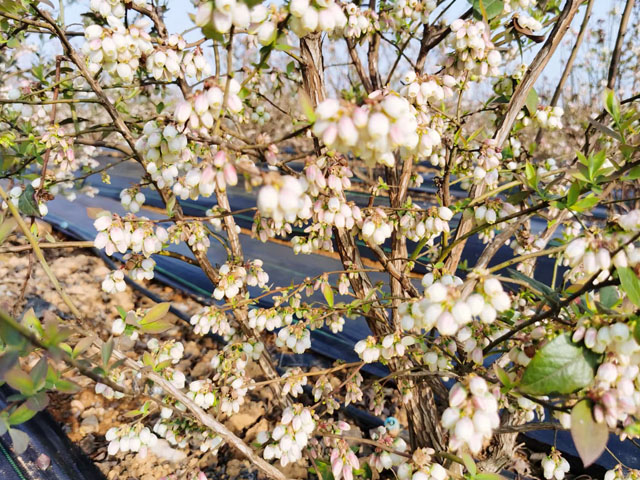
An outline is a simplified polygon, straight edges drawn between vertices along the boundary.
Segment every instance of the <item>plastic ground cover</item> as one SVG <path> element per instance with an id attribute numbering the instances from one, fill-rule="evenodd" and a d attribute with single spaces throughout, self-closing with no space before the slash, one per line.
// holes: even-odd
<path id="1" fill-rule="evenodd" d="M 49 414 L 45 412 L 41 412 L 18 428 L 29 436 L 29 445 L 24 453 L 16 455 L 12 448 L 8 433 L 0 437 L 0 480 L 101 480 L 105 478 L 100 471 L 86 455 L 82 452 L 80 448 L 71 443 L 67 436 Z M 0 408 L 6 408 L 6 398 L 13 393 L 9 387 L 5 386 L 0 389 Z M 37 466 L 36 461 L 41 454 L 48 456 L 51 464 L 46 469 L 42 469 Z"/>
<path id="2" fill-rule="evenodd" d="M 127 164 L 110 177 L 111 185 L 102 184 L 98 175 L 88 178 L 86 183 L 99 189 L 98 195 L 93 198 L 80 194 L 73 203 L 59 197 L 49 203 L 49 213 L 45 219 L 61 231 L 74 238 L 92 241 L 96 233 L 87 209 L 102 209 L 121 214 L 125 213 L 118 199 L 120 191 L 135 184 L 141 173 L 136 167 Z M 241 234 L 241 241 L 246 259 L 261 258 L 264 262 L 264 268 L 270 277 L 270 283 L 279 286 L 297 283 L 326 271 L 343 270 L 340 261 L 335 257 L 319 255 L 295 255 L 289 246 L 271 242 L 263 243 L 247 234 Z M 172 287 L 196 296 L 204 303 L 212 303 L 211 293 L 214 287 L 199 268 L 171 257 L 155 255 L 156 267 L 156 279 Z M 312 333 L 312 351 L 325 357 L 352 361 L 359 359 L 352 349 L 356 342 L 371 333 L 363 318 L 346 321 L 343 333 L 336 335 L 326 329 L 316 330 Z M 571 455 L 577 455 L 568 432 L 541 431 L 531 433 L 527 435 L 549 445 L 558 444 L 559 448 Z M 640 450 L 628 442 L 622 443 L 612 435 L 609 444 L 615 455 L 628 465 L 640 465 Z M 255 192 L 249 193 L 239 188 L 232 188 L 229 194 L 232 211 L 255 207 Z M 146 205 L 156 209 L 143 208 L 139 214 L 152 219 L 166 218 L 161 201 L 157 194 L 145 189 Z M 207 209 L 215 205 L 215 198 L 181 201 L 185 215 L 204 216 Z M 553 274 L 554 260 L 544 257 L 539 259 L 535 275 L 537 280 L 549 282 Z M 486 246 L 475 237 L 468 241 L 462 256 L 472 263 L 481 253 Z M 213 264 L 221 265 L 226 259 L 224 249 L 217 248 L 214 239 L 207 255 Z M 253 216 L 250 212 L 235 216 L 237 223 L 246 231 L 251 229 Z M 512 257 L 511 248 L 502 247 L 490 265 L 498 264 Z M 389 372 L 381 364 L 367 365 L 366 372 L 378 376 L 384 376 Z M 609 468 L 618 463 L 606 452 L 597 463 L 602 466 Z M 170 250 L 192 257 L 185 245 L 171 245 Z M 533 231 L 540 231 L 547 223 L 535 218 L 531 221 Z M 381 273 L 373 273 L 372 281 L 386 283 L 388 277 Z M 365 205 L 368 197 L 354 193 L 349 197 Z M 258 307 L 268 308 L 273 306 L 267 297 L 259 302 Z M 320 293 L 314 299 L 324 301 Z M 416 287 L 420 288 L 419 281 L 415 280 Z"/>

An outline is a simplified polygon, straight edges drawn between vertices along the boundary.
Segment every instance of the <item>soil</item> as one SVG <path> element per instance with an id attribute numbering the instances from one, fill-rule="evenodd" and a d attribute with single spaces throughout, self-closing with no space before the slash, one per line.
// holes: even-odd
<path id="1" fill-rule="evenodd" d="M 136 454 L 107 455 L 107 442 L 104 436 L 109 428 L 130 422 L 125 413 L 141 406 L 132 399 L 110 400 L 94 393 L 94 382 L 84 377 L 67 372 L 68 377 L 83 388 L 80 392 L 72 395 L 52 392 L 48 410 L 63 427 L 71 440 L 82 448 L 109 480 L 196 479 L 199 472 L 204 472 L 208 479 L 256 479 L 260 476 L 255 468 L 227 446 L 223 446 L 216 455 L 190 450 L 177 450 L 161 439 L 158 446 L 143 459 Z M 109 339 L 111 324 L 118 316 L 117 306 L 127 310 L 152 307 L 154 302 L 128 286 L 123 293 L 107 294 L 101 290 L 101 283 L 109 269 L 100 258 L 83 249 L 49 249 L 44 251 L 47 260 L 57 278 L 90 324 L 93 332 L 104 340 Z M 54 314 L 64 319 L 71 318 L 69 310 L 54 289 L 37 260 L 33 258 L 30 278 L 25 285 L 30 262 L 30 252 L 0 253 L 0 305 L 19 318 L 31 307 L 39 318 Z M 238 413 L 229 418 L 223 417 L 222 422 L 247 443 L 254 441 L 258 432 L 274 429 L 277 411 L 270 388 L 252 390 Z M 204 377 L 211 373 L 209 361 L 219 347 L 211 338 L 194 335 L 186 323 L 170 314 L 169 318 L 176 326 L 159 337 L 180 339 L 185 347 L 185 355 L 177 367 L 188 375 Z M 155 294 L 190 316 L 201 307 L 196 301 L 152 280 L 144 285 Z M 303 464 L 281 468 L 289 478 L 307 478 L 309 466 Z M 51 231 L 48 235 L 53 235 L 56 241 L 69 240 Z M 20 245 L 24 242 L 5 242 L 3 247 Z M 138 341 L 134 349 L 141 350 L 144 344 Z M 156 423 L 152 415 L 147 425 Z M 41 229 L 49 226 L 40 224 Z"/>
<path id="2" fill-rule="evenodd" d="M 143 459 L 132 453 L 108 456 L 105 434 L 109 428 L 129 423 L 126 413 L 141 406 L 133 399 L 110 400 L 94 393 L 94 382 L 68 371 L 67 376 L 83 389 L 74 395 L 51 393 L 48 410 L 61 425 L 68 435 L 95 463 L 108 480 L 195 480 L 202 471 L 208 479 L 256 480 L 263 477 L 251 464 L 227 446 L 221 447 L 216 455 L 195 450 L 174 449 L 164 439 Z M 47 260 L 57 278 L 90 324 L 93 332 L 105 340 L 110 337 L 111 324 L 118 316 L 118 305 L 126 310 L 152 307 L 154 302 L 129 286 L 119 294 L 106 294 L 101 289 L 101 282 L 110 270 L 100 258 L 83 249 L 49 249 L 44 251 Z M 20 318 L 29 308 L 33 308 L 37 316 L 56 315 L 64 319 L 71 319 L 69 311 L 56 292 L 38 262 L 26 251 L 18 253 L 0 253 L 0 306 Z M 254 441 L 259 431 L 273 430 L 279 411 L 270 388 L 251 390 L 239 412 L 231 417 L 220 418 L 225 425 L 248 444 Z M 188 376 L 203 378 L 211 374 L 210 359 L 220 347 L 212 338 L 194 335 L 189 325 L 169 313 L 169 318 L 175 326 L 157 338 L 162 339 L 175 338 L 183 342 L 185 349 L 183 360 L 176 366 Z M 157 282 L 145 282 L 145 287 L 189 316 L 202 307 L 195 300 Z M 406 416 L 403 410 L 397 408 L 399 401 L 394 391 L 388 389 L 387 402 L 381 418 L 394 414 L 406 426 Z M 276 464 L 290 478 L 307 479 L 310 465 L 290 465 L 284 468 Z M 529 473 L 531 465 L 525 449 L 513 453 L 518 459 L 519 473 Z M 48 225 L 40 224 L 40 230 L 48 229 L 48 241 L 64 241 L 68 239 L 51 231 Z M 363 436 L 358 427 L 353 427 L 349 436 Z M 4 243 L 2 247 L 25 244 L 19 240 Z M 142 351 L 144 344 L 138 340 L 133 350 Z M 151 415 L 147 424 L 151 428 L 158 414 Z M 32 265 L 30 278 L 25 286 L 30 260 Z M 256 370 L 256 381 L 263 379 Z M 273 343 L 266 348 L 275 349 Z M 360 407 L 366 409 L 364 402 Z"/>

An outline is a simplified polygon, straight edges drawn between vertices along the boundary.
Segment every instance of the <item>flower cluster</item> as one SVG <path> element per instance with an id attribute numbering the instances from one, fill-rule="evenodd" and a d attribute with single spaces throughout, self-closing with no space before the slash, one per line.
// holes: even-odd
<path id="1" fill-rule="evenodd" d="M 178 243 L 182 241 L 186 242 L 192 249 L 197 251 L 206 252 L 210 245 L 209 232 L 201 222 L 178 222 L 170 227 L 168 232 L 170 240 L 175 243 Z"/>
<path id="2" fill-rule="evenodd" d="M 243 30 L 247 29 L 253 24 L 262 23 L 265 19 L 267 14 L 266 9 L 262 4 L 258 4 L 250 9 L 245 2 L 238 0 L 218 0 L 214 1 L 206 0 L 199 4 L 195 18 L 196 25 L 203 27 L 210 24 L 220 33 L 228 33 L 232 27 Z"/>
<path id="3" fill-rule="evenodd" d="M 293 32 L 300 37 L 316 32 L 326 32 L 330 34 L 335 30 L 341 31 L 347 23 L 347 18 L 339 4 L 332 0 L 324 0 L 317 2 L 312 2 L 309 0 L 291 0 L 289 4 L 289 10 L 291 17 L 289 21 L 289 25 Z"/>
<path id="4" fill-rule="evenodd" d="M 306 328 L 304 324 L 300 323 L 288 325 L 279 331 L 275 342 L 277 346 L 282 348 L 286 346 L 298 354 L 302 354 L 311 347 L 311 335 L 309 329 Z"/>
<path id="5" fill-rule="evenodd" d="M 385 424 L 371 431 L 370 435 L 372 439 L 392 450 L 400 452 L 405 452 L 407 448 L 407 444 L 402 438 L 398 437 L 400 426 L 396 418 L 390 417 L 385 420 Z M 377 447 L 369 457 L 369 465 L 374 468 L 379 472 L 386 469 L 390 469 L 395 466 L 400 466 L 406 462 L 406 458 L 402 456 Z"/>
<path id="6" fill-rule="evenodd" d="M 546 128 L 550 130 L 560 129 L 563 128 L 562 117 L 564 113 L 563 108 L 556 106 L 555 107 L 547 106 L 548 107 L 539 106 L 534 115 L 534 118 L 542 128 Z"/>
<path id="7" fill-rule="evenodd" d="M 363 218 L 361 229 L 363 239 L 377 245 L 382 245 L 387 239 L 391 237 L 393 230 L 393 225 L 390 221 L 389 223 L 387 214 L 380 208 L 376 208 L 370 212 Z"/>
<path id="8" fill-rule="evenodd" d="M 480 377 L 473 375 L 465 379 L 464 384 L 459 382 L 454 385 L 449 393 L 449 406 L 443 413 L 441 420 L 442 426 L 450 432 L 449 444 L 451 449 L 458 450 L 467 446 L 472 453 L 477 454 L 483 448 L 483 443 L 491 438 L 493 430 L 499 426 L 500 422 L 498 411 L 498 402 L 485 380 Z"/>
<path id="9" fill-rule="evenodd" d="M 513 16 L 515 17 L 519 26 L 520 26 L 531 31 L 531 32 L 535 32 L 539 31 L 543 29 L 543 24 L 530 15 L 524 12 Z"/>
<path id="10" fill-rule="evenodd" d="M 619 464 L 613 469 L 606 472 L 604 476 L 604 480 L 636 480 L 640 479 L 640 470 L 632 469 L 628 469 L 628 467 L 623 467 Z M 625 474 L 625 469 L 627 471 Z"/>
<path id="11" fill-rule="evenodd" d="M 122 269 L 118 269 L 113 271 L 108 274 L 103 281 L 101 286 L 102 290 L 106 292 L 111 294 L 125 291 L 126 287 L 125 279 L 125 273 Z"/>
<path id="12" fill-rule="evenodd" d="M 309 436 L 315 431 L 316 423 L 310 409 L 300 404 L 294 404 L 284 410 L 280 423 L 276 426 L 271 435 L 274 442 L 267 445 L 264 450 L 263 455 L 266 460 L 270 460 L 275 458 L 280 459 L 281 466 L 285 466 L 290 463 L 294 463 L 302 458 L 302 451 L 306 446 L 309 440 Z"/>
<path id="13" fill-rule="evenodd" d="M 245 268 L 241 266 L 226 263 L 219 268 L 219 281 L 213 293 L 214 298 L 217 300 L 222 300 L 223 298 L 232 299 L 238 294 L 243 287 L 247 273 Z"/>
<path id="14" fill-rule="evenodd" d="M 186 50 L 186 42 L 181 36 L 173 34 L 169 36 L 166 41 L 165 46 L 157 48 L 152 54 L 147 57 L 146 64 L 147 71 L 157 80 L 173 81 L 178 77 L 182 69 L 187 77 L 194 77 L 199 80 L 211 73 L 211 67 L 200 47 L 190 50 Z"/>
<path id="15" fill-rule="evenodd" d="M 110 386 L 101 382 L 96 382 L 94 390 L 96 394 L 101 395 L 110 400 L 114 399 L 119 399 L 124 397 L 124 393 L 119 391 L 115 390 Z M 108 377 L 110 380 L 116 384 L 124 384 L 125 376 L 124 372 L 114 369 L 109 372 Z"/>
<path id="16" fill-rule="evenodd" d="M 161 250 L 163 245 L 170 238 L 167 230 L 160 226 L 155 226 L 144 217 L 135 220 L 128 217 L 123 218 L 117 215 L 106 212 L 101 212 L 94 222 L 94 226 L 98 232 L 94 244 L 97 249 L 105 249 L 105 253 L 111 257 L 115 252 L 125 253 L 128 249 L 135 253 L 142 253 L 146 258 Z"/>
<path id="17" fill-rule="evenodd" d="M 563 253 L 564 259 L 564 263 L 573 268 L 566 274 L 571 278 L 580 278 L 585 275 L 590 276 L 599 273 L 595 282 L 601 282 L 607 279 L 610 274 L 609 270 L 612 265 L 619 266 L 625 265 L 625 261 L 629 264 L 628 260 L 629 256 L 622 250 L 612 259 L 608 249 L 601 239 L 591 236 L 587 237 L 579 237 L 569 243 Z M 639 256 L 635 253 L 635 249 L 629 250 L 635 254 L 630 257 Z"/>
<path id="18" fill-rule="evenodd" d="M 108 430 L 105 435 L 105 439 L 109 442 L 108 451 L 108 455 L 114 455 L 120 452 L 124 453 L 129 452 L 139 452 L 143 459 L 146 455 L 147 447 L 153 447 L 157 441 L 157 436 L 147 427 L 143 427 L 139 424 L 132 427 L 127 426 L 117 427 L 113 427 Z"/>
<path id="19" fill-rule="evenodd" d="M 342 104 L 336 99 L 327 99 L 318 105 L 316 111 L 317 119 L 313 127 L 313 133 L 320 138 L 327 147 L 346 154 L 350 152 L 359 157 L 371 168 L 377 163 L 387 166 L 393 166 L 396 161 L 394 151 L 399 148 L 412 152 L 419 148 L 420 138 L 415 108 L 403 97 L 396 94 L 377 91 L 369 95 L 368 102 L 361 106 L 350 104 Z"/>
<path id="20" fill-rule="evenodd" d="M 217 400 L 215 388 L 211 380 L 207 379 L 203 380 L 198 380 L 192 381 L 189 385 L 189 392 L 186 394 L 193 400 L 196 405 L 205 410 L 210 408 L 215 405 Z"/>
<path id="21" fill-rule="evenodd" d="M 429 331 L 434 326 L 441 335 L 451 336 L 457 334 L 458 330 L 471 322 L 476 316 L 482 323 L 489 324 L 494 322 L 498 313 L 510 309 L 511 303 L 509 295 L 505 292 L 497 279 L 490 277 L 483 280 L 477 292 L 470 295 L 466 298 L 460 298 L 460 293 L 457 287 L 462 282 L 456 277 L 443 276 L 440 280 L 435 280 L 432 274 L 427 274 L 423 280 L 425 288 L 425 298 L 416 302 L 401 304 L 400 309 L 402 326 L 406 330 L 422 330 Z"/>
<path id="22" fill-rule="evenodd" d="M 291 324 L 293 320 L 292 314 L 278 311 L 277 309 L 253 309 L 249 311 L 248 319 L 250 327 L 260 332 L 265 330 L 270 331 L 280 328 L 285 325 Z"/>
<path id="23" fill-rule="evenodd" d="M 398 226 L 401 233 L 411 240 L 417 242 L 426 239 L 428 245 L 433 245 L 435 240 L 441 233 L 450 231 L 449 222 L 453 217 L 453 212 L 447 207 L 433 207 L 427 210 L 426 215 L 419 214 L 413 209 L 410 203 L 408 209 L 400 218 Z"/>
<path id="24" fill-rule="evenodd" d="M 120 194 L 120 198 L 122 206 L 127 210 L 133 213 L 137 213 L 140 209 L 144 203 L 146 199 L 145 195 L 137 189 L 123 189 Z"/>
<path id="25" fill-rule="evenodd" d="M 365 363 L 377 362 L 380 358 L 387 360 L 396 357 L 403 357 L 407 348 L 415 343 L 415 339 L 411 336 L 405 336 L 401 337 L 398 333 L 386 335 L 378 345 L 376 338 L 371 336 L 357 342 L 354 347 L 355 351 Z"/>
<path id="26" fill-rule="evenodd" d="M 228 158 L 224 151 L 217 151 L 213 156 L 211 164 L 204 162 L 197 166 L 193 166 L 189 169 L 184 177 L 179 179 L 173 186 L 173 192 L 182 199 L 186 199 L 190 198 L 196 200 L 199 196 L 208 197 L 212 195 L 215 190 L 226 191 L 227 186 L 235 186 L 238 182 L 237 172 L 235 166 Z"/>
<path id="27" fill-rule="evenodd" d="M 640 360 L 637 355 L 640 351 L 640 346 L 634 337 L 628 325 L 621 322 L 617 322 L 610 325 L 594 326 L 589 318 L 583 317 L 578 321 L 578 325 L 572 336 L 574 342 L 584 341 L 585 346 L 596 353 L 605 354 L 604 360 L 598 367 L 593 388 L 595 403 L 593 410 L 594 418 L 599 422 L 605 422 L 613 429 L 621 422 L 625 425 L 632 421 L 632 417 L 640 413 L 640 392 L 637 386 L 637 379 L 640 372 Z"/>
<path id="28" fill-rule="evenodd" d="M 231 325 L 225 313 L 213 305 L 202 308 L 199 312 L 195 314 L 190 318 L 190 322 L 194 327 L 194 332 L 199 335 L 206 335 L 210 333 L 219 335 L 224 338 L 228 338 L 235 333 L 235 329 Z"/>
<path id="29" fill-rule="evenodd" d="M 146 169 L 155 183 L 161 188 L 173 185 L 185 163 L 190 162 L 194 157 L 192 151 L 187 147 L 188 143 L 187 136 L 179 132 L 174 125 L 170 124 L 163 126 L 154 121 L 150 121 L 145 124 L 142 136 L 136 141 L 136 148 L 142 155 L 143 159 L 146 163 Z"/>
<path id="30" fill-rule="evenodd" d="M 305 194 L 307 187 L 307 182 L 302 178 L 299 179 L 288 175 L 279 177 L 269 184 L 262 187 L 258 194 L 257 205 L 260 216 L 264 218 L 272 219 L 275 223 L 277 229 L 281 228 L 284 223 L 293 223 L 299 219 L 307 219 L 311 217 L 311 200 L 309 196 Z"/>
<path id="31" fill-rule="evenodd" d="M 541 464 L 543 470 L 544 478 L 550 480 L 562 480 L 569 471 L 570 469 L 570 465 L 568 461 L 561 456 L 560 452 L 554 449 L 551 454 L 542 459 Z"/>
<path id="32" fill-rule="evenodd" d="M 236 114 L 242 110 L 243 106 L 242 101 L 239 95 L 241 88 L 240 84 L 234 78 L 230 78 L 221 86 L 209 81 L 205 83 L 206 88 L 202 91 L 196 94 L 192 100 L 183 100 L 177 104 L 174 113 L 174 119 L 180 125 L 187 124 L 192 131 L 197 131 L 201 130 L 205 133 L 214 126 L 215 121 L 221 116 L 224 110 Z M 228 88 L 227 97 L 225 103 L 225 89 Z"/>
<path id="33" fill-rule="evenodd" d="M 391 7 L 390 16 L 394 23 L 395 28 L 399 29 L 404 28 L 411 30 L 417 25 L 428 24 L 430 14 L 436 7 L 438 3 L 434 0 L 400 0 L 391 2 Z"/>
<path id="34" fill-rule="evenodd" d="M 286 395 L 290 394 L 294 398 L 303 393 L 303 388 L 307 383 L 307 378 L 301 368 L 298 367 L 287 370 L 280 378 L 285 381 L 282 387 L 282 394 Z"/>
<path id="35" fill-rule="evenodd" d="M 345 441 L 336 441 L 336 446 L 331 450 L 330 459 L 331 469 L 334 479 L 337 480 L 344 478 L 344 480 L 353 480 L 353 470 L 359 469 L 360 465 L 358 458 Z M 341 428 L 340 431 L 349 430 L 350 426 L 344 422 L 342 422 L 346 428 Z"/>
<path id="36" fill-rule="evenodd" d="M 345 11 L 347 18 L 347 22 L 341 31 L 342 35 L 348 38 L 363 38 L 374 31 L 379 28 L 378 13 L 370 9 L 362 9 L 354 3 L 348 3 L 345 7 Z"/>
<path id="37" fill-rule="evenodd" d="M 153 53 L 153 47 L 150 36 L 146 31 L 149 25 L 148 21 L 144 19 L 139 19 L 127 28 L 123 23 L 113 16 L 107 18 L 110 28 L 94 24 L 89 26 L 85 30 L 85 37 L 86 41 L 81 49 L 87 58 L 89 71 L 93 74 L 97 74 L 101 69 L 125 83 L 131 83 L 140 64 L 140 57 Z"/>
<path id="38" fill-rule="evenodd" d="M 161 343 L 156 339 L 152 338 L 147 343 L 147 347 L 155 356 L 155 363 L 160 364 L 165 362 L 169 362 L 174 365 L 180 362 L 184 354 L 184 345 L 180 342 L 176 342 L 172 340 Z"/>
<path id="39" fill-rule="evenodd" d="M 497 146 L 495 139 L 487 139 L 482 144 L 475 163 L 475 167 L 472 173 L 474 184 L 485 184 L 490 188 L 496 188 L 499 178 L 499 169 L 502 159 L 501 147 Z"/>
<path id="40" fill-rule="evenodd" d="M 94 12 L 106 18 L 113 16 L 117 18 L 123 18 L 125 14 L 126 10 L 122 0 L 90 0 L 90 9 Z M 131 2 L 135 7 L 144 8 L 146 7 L 146 0 L 132 0 Z"/>
<path id="41" fill-rule="evenodd" d="M 456 51 L 449 57 L 447 64 L 458 77 L 466 72 L 482 77 L 489 75 L 495 76 L 499 75 L 498 67 L 502 60 L 500 53 L 491 42 L 487 25 L 481 21 L 457 19 L 451 25 L 451 45 Z"/>

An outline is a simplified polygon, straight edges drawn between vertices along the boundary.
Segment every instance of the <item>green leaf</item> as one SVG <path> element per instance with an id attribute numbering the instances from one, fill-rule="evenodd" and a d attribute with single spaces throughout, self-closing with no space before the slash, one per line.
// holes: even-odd
<path id="1" fill-rule="evenodd" d="M 17 221 L 13 217 L 6 220 L 0 224 L 0 244 L 2 244 L 5 240 L 13 231 L 17 225 Z"/>
<path id="2" fill-rule="evenodd" d="M 527 183 L 531 188 L 536 189 L 538 182 L 537 171 L 535 167 L 529 162 L 527 162 L 525 168 L 525 174 Z"/>
<path id="3" fill-rule="evenodd" d="M 162 333 L 170 329 L 174 326 L 171 322 L 164 320 L 158 320 L 141 326 L 142 331 L 148 333 L 155 334 Z"/>
<path id="4" fill-rule="evenodd" d="M 538 350 L 533 358 L 526 368 L 519 385 L 519 389 L 524 393 L 537 396 L 553 394 L 567 394 L 572 393 L 588 385 L 594 379 L 594 371 L 598 356 L 592 352 L 572 342 L 568 333 L 557 337 Z"/>
<path id="5" fill-rule="evenodd" d="M 640 178 L 640 166 L 637 166 L 628 171 L 627 175 L 622 179 L 624 180 L 635 180 L 639 178 Z"/>
<path id="6" fill-rule="evenodd" d="M 27 448 L 29 443 L 29 439 L 28 435 L 20 430 L 11 428 L 9 430 L 9 434 L 13 444 L 13 449 L 15 453 L 19 455 L 25 452 Z"/>
<path id="7" fill-rule="evenodd" d="M 585 467 L 589 466 L 596 461 L 605 450 L 609 436 L 609 432 L 606 423 L 597 423 L 593 418 L 591 400 L 582 400 L 575 405 L 571 412 L 571 433 L 573 441 Z"/>
<path id="8" fill-rule="evenodd" d="M 620 105 L 617 99 L 613 90 L 607 89 L 605 92 L 605 108 L 617 124 L 620 122 Z"/>
<path id="9" fill-rule="evenodd" d="M 334 295 L 333 290 L 331 286 L 328 282 L 324 282 L 322 286 L 322 292 L 330 308 L 334 306 Z"/>
<path id="10" fill-rule="evenodd" d="M 539 102 L 539 97 L 535 89 L 532 87 L 528 94 L 525 102 L 525 106 L 529 114 L 529 116 L 533 117 L 537 110 Z"/>
<path id="11" fill-rule="evenodd" d="M 622 268 L 618 267 L 617 270 L 619 278 L 621 282 L 622 288 L 627 295 L 630 301 L 637 306 L 640 307 L 640 281 L 635 273 L 631 268 L 627 267 Z"/>
<path id="12" fill-rule="evenodd" d="M 21 424 L 33 418 L 37 412 L 29 408 L 26 403 L 23 403 L 10 414 L 8 420 L 10 425 L 12 426 Z"/>
<path id="13" fill-rule="evenodd" d="M 578 212 L 583 212 L 591 209 L 599 202 L 599 198 L 592 194 L 589 194 L 588 196 L 577 201 L 570 206 L 569 205 L 569 209 Z"/>
<path id="14" fill-rule="evenodd" d="M 502 476 L 496 473 L 490 472 L 481 472 L 474 476 L 474 480 L 505 480 L 505 477 Z"/>
<path id="15" fill-rule="evenodd" d="M 64 379 L 60 379 L 55 382 L 55 386 L 56 390 L 65 393 L 76 393 L 80 391 L 80 387 L 74 383 L 68 380 Z"/>
<path id="16" fill-rule="evenodd" d="M 304 114 L 310 123 L 314 123 L 316 120 L 316 115 L 313 106 L 309 97 L 304 91 L 300 90 L 298 96 L 299 101 Z"/>
<path id="17" fill-rule="evenodd" d="M 332 473 L 330 464 L 322 460 L 319 459 L 314 462 L 316 467 L 318 471 L 316 472 L 315 468 L 309 468 L 310 473 L 314 473 L 322 480 L 334 480 L 334 477 Z"/>
<path id="18" fill-rule="evenodd" d="M 42 389 L 44 386 L 48 369 L 48 363 L 47 359 L 44 355 L 32 369 L 30 373 L 30 377 L 31 377 L 36 391 Z"/>
<path id="19" fill-rule="evenodd" d="M 33 187 L 29 184 L 25 189 L 20 196 L 18 200 L 18 207 L 21 212 L 26 215 L 29 216 L 41 217 L 37 202 L 36 202 L 34 197 L 35 191 Z"/>
<path id="20" fill-rule="evenodd" d="M 503 12 L 504 8 L 504 0 L 470 0 L 471 5 L 472 4 L 474 15 L 478 18 L 489 20 L 499 15 Z"/>
<path id="21" fill-rule="evenodd" d="M 547 298 L 551 299 L 556 304 L 558 299 L 558 294 L 552 289 L 547 285 L 516 270 L 512 269 L 507 269 L 509 275 L 513 278 L 524 282 L 528 284 L 536 290 L 540 292 Z"/>
<path id="22" fill-rule="evenodd" d="M 171 303 L 167 302 L 157 304 L 148 311 L 144 317 L 140 320 L 139 324 L 144 325 L 149 324 L 155 322 L 165 316 L 168 312 L 170 308 L 170 304 Z"/>
<path id="23" fill-rule="evenodd" d="M 11 387 L 23 394 L 28 396 L 33 394 L 35 390 L 33 381 L 29 374 L 26 373 L 16 366 L 16 367 L 7 372 L 4 379 Z"/>
<path id="24" fill-rule="evenodd" d="M 508 388 L 512 388 L 513 384 L 507 372 L 500 366 L 496 363 L 494 363 L 493 366 L 495 372 L 497 377 L 504 387 Z"/>
<path id="25" fill-rule="evenodd" d="M 127 315 L 127 313 L 124 309 L 124 308 L 120 306 L 116 306 L 116 308 L 122 320 L 125 320 Z"/>
<path id="26" fill-rule="evenodd" d="M 77 358 L 81 354 L 87 350 L 93 343 L 95 339 L 95 335 L 89 335 L 89 336 L 82 338 L 74 347 L 71 354 L 72 358 Z"/>
<path id="27" fill-rule="evenodd" d="M 44 410 L 48 406 L 49 402 L 49 397 L 45 391 L 42 391 L 27 399 L 26 404 L 28 407 L 36 412 Z"/>
<path id="28" fill-rule="evenodd" d="M 573 182 L 568 192 L 567 197 L 567 206 L 571 206 L 574 205 L 579 197 L 581 189 L 580 184 L 577 182 Z"/>
<path id="29" fill-rule="evenodd" d="M 600 298 L 600 302 L 603 306 L 607 308 L 611 308 L 617 303 L 619 299 L 618 290 L 615 286 L 608 286 L 603 288 L 599 290 Z"/>
<path id="30" fill-rule="evenodd" d="M 472 458 L 469 454 L 465 452 L 461 456 L 463 462 L 468 472 L 473 476 L 475 476 L 477 472 L 477 468 L 475 463 Z"/>
<path id="31" fill-rule="evenodd" d="M 113 338 L 111 338 L 103 344 L 101 351 L 102 363 L 104 370 L 108 370 L 108 364 L 112 354 L 114 346 Z"/>
<path id="32" fill-rule="evenodd" d="M 588 161 L 588 171 L 590 179 L 595 180 L 599 171 L 606 160 L 606 154 L 605 150 L 601 150 L 594 155 L 590 155 Z"/>

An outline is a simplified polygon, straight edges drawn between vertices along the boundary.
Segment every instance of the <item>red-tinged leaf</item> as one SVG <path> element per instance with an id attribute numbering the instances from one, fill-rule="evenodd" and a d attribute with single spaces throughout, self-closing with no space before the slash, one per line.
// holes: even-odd
<path id="1" fill-rule="evenodd" d="M 42 389 L 45 385 L 46 377 L 48 369 L 48 364 L 47 357 L 43 356 L 32 369 L 30 373 L 34 386 L 35 391 Z"/>
<path id="2" fill-rule="evenodd" d="M 16 367 L 7 372 L 5 376 L 5 381 L 13 388 L 21 393 L 25 395 L 32 395 L 34 392 L 34 384 L 32 379 L 27 373 Z"/>
<path id="3" fill-rule="evenodd" d="M 112 354 L 114 346 L 113 338 L 111 338 L 106 342 L 104 343 L 101 350 L 102 364 L 104 369 L 107 370 L 108 364 Z"/>
<path id="4" fill-rule="evenodd" d="M 93 343 L 95 339 L 95 335 L 90 335 L 81 339 L 74 347 L 72 353 L 72 357 L 75 358 L 87 350 Z"/>
<path id="5" fill-rule="evenodd" d="M 605 423 L 598 423 L 593 419 L 591 402 L 588 400 L 582 400 L 573 407 L 571 414 L 571 434 L 576 448 L 585 467 L 589 466 L 598 459 L 605 449 L 609 436 L 608 428 Z"/>
<path id="6" fill-rule="evenodd" d="M 26 404 L 29 408 L 37 412 L 44 410 L 48 406 L 49 402 L 49 398 L 46 392 L 42 391 L 31 397 L 27 399 Z"/>

